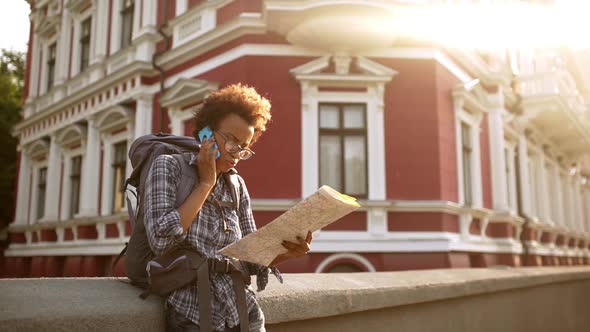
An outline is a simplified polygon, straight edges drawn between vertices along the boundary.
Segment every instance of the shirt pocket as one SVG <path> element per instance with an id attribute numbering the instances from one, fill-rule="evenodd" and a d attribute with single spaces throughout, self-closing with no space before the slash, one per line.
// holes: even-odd
<path id="1" fill-rule="evenodd" d="M 234 242 L 242 238 L 241 230 L 239 224 L 239 217 L 236 209 L 227 207 L 223 207 L 223 217 L 226 225 L 221 225 L 223 229 L 222 230 L 226 235 L 230 241 Z"/>

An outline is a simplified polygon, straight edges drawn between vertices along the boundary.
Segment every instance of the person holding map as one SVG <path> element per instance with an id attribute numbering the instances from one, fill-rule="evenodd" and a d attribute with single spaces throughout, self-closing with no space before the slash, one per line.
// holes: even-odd
<path id="1" fill-rule="evenodd" d="M 196 125 L 195 138 L 201 142 L 200 151 L 192 154 L 189 163 L 198 169 L 198 180 L 185 201 L 178 207 L 175 203 L 176 194 L 181 185 L 181 169 L 178 159 L 164 154 L 157 157 L 150 168 L 145 186 L 145 225 L 150 247 L 156 255 L 161 255 L 177 246 L 186 246 L 213 261 L 227 264 L 224 271 L 218 271 L 219 264 L 213 264 L 209 271 L 211 314 L 210 324 L 213 331 L 264 331 L 264 316 L 249 285 L 245 290 L 246 308 L 239 308 L 240 297 L 234 289 L 233 279 L 227 273 L 230 262 L 246 275 L 256 275 L 258 290 L 263 290 L 267 284 L 270 271 L 282 282 L 282 278 L 275 265 L 289 259 L 303 256 L 309 251 L 312 238 L 311 232 L 307 232 L 307 236 L 298 236 L 296 241 L 281 241 L 285 252 L 278 255 L 268 266 L 242 261 L 232 261 L 217 251 L 256 231 L 249 195 L 243 178 L 237 175 L 235 168 L 239 161 L 251 158 L 255 154 L 250 148 L 266 129 L 266 125 L 271 118 L 269 101 L 258 94 L 254 88 L 239 83 L 209 94 L 194 119 Z M 202 331 L 210 329 L 200 324 L 200 316 L 197 283 L 175 290 L 167 296 L 165 300 L 167 331 Z M 245 325 L 242 314 L 247 309 L 247 319 Z M 222 176 L 225 172 L 232 176 Z M 232 177 L 237 181 L 230 183 Z"/>

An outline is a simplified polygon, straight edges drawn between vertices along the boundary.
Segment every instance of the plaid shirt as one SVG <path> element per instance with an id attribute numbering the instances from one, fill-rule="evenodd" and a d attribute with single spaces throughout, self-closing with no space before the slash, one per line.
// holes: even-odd
<path id="1" fill-rule="evenodd" d="M 226 207 L 219 209 L 207 199 L 186 234 L 182 229 L 179 212 L 175 207 L 177 189 L 182 176 L 181 167 L 176 159 L 168 155 L 161 155 L 155 159 L 147 176 L 144 202 L 146 231 L 151 249 L 158 256 L 177 246 L 189 246 L 209 258 L 227 258 L 217 253 L 220 249 L 239 240 L 244 236 L 256 230 L 255 222 L 252 213 L 249 195 L 243 179 L 238 176 L 240 187 L 240 198 L 239 211 Z M 226 274 L 210 273 L 211 290 L 212 322 L 214 330 L 223 330 L 227 327 L 233 327 L 239 324 L 239 317 L 231 277 Z M 176 311 L 198 325 L 199 315 L 196 283 L 170 293 L 166 300 Z M 241 261 L 241 267 L 251 275 L 257 275 L 257 283 L 258 291 L 263 290 L 268 282 L 269 269 L 282 282 L 281 274 L 274 268 L 270 269 L 261 265 Z M 220 176 L 211 193 L 216 198 L 222 201 L 233 201 L 230 188 Z M 246 291 L 248 312 L 259 309 L 254 293 L 249 286 Z M 263 330 L 262 319 L 258 322 L 250 322 L 251 330 L 256 331 Z M 195 165 L 197 156 L 193 154 L 190 164 Z M 223 219 L 230 231 L 224 232 Z"/>

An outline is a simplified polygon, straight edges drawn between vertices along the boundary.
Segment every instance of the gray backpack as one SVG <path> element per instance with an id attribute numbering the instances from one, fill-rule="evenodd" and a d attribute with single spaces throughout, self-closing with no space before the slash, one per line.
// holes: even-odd
<path id="1" fill-rule="evenodd" d="M 132 284 L 147 290 L 140 297 L 145 298 L 151 293 L 164 296 L 175 290 L 196 282 L 199 289 L 209 289 L 209 272 L 231 274 L 234 285 L 240 318 L 240 328 L 247 331 L 248 325 L 244 288 L 246 284 L 250 284 L 249 277 L 242 274 L 236 262 L 230 260 L 208 259 L 196 251 L 182 247 L 175 248 L 160 256 L 156 256 L 150 248 L 144 223 L 144 210 L 143 203 L 145 191 L 145 183 L 150 168 L 154 160 L 162 154 L 172 155 L 180 163 L 182 176 L 177 193 L 175 207 L 179 207 L 191 193 L 198 179 L 197 167 L 189 164 L 191 153 L 198 152 L 201 147 L 194 138 L 158 133 L 143 136 L 135 140 L 130 147 L 129 156 L 133 169 L 132 173 L 125 183 L 125 191 L 129 184 L 136 188 L 136 192 L 129 190 L 137 198 L 137 205 L 134 210 L 128 197 L 127 206 L 132 233 L 129 241 L 114 262 L 112 270 L 122 256 L 126 254 L 125 264 L 127 276 Z M 224 179 L 231 190 L 233 202 L 211 201 L 217 207 L 225 206 L 239 209 L 240 193 L 237 172 L 233 170 L 224 174 Z M 198 292 L 201 315 L 201 327 L 205 332 L 211 324 L 211 312 L 209 292 Z"/>

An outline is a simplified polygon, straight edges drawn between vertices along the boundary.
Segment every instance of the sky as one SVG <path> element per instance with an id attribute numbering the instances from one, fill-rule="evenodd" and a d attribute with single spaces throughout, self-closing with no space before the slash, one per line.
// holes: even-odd
<path id="1" fill-rule="evenodd" d="M 28 3 L 24 0 L 0 0 L 0 48 L 25 52 L 27 51 L 27 47 L 29 30 L 29 19 L 28 17 L 30 10 Z"/>
<path id="2" fill-rule="evenodd" d="M 579 48 L 590 49 L 590 40 L 587 36 L 590 26 L 586 17 L 590 9 L 590 0 L 557 0 L 554 7 L 533 11 L 528 7 L 520 10 L 514 3 L 509 3 L 510 9 L 499 6 L 492 8 L 469 6 L 462 8 L 455 6 L 444 8 L 433 8 L 429 11 L 421 11 L 419 19 L 415 19 L 412 12 L 405 13 L 402 17 L 390 21 L 400 29 L 400 25 L 412 35 L 434 40 L 454 46 L 491 48 L 504 47 L 527 47 L 560 46 L 567 45 Z M 24 0 L 0 0 L 0 48 L 16 50 L 26 52 L 29 32 L 29 4 Z M 512 22 L 513 24 L 497 24 L 497 22 Z M 487 24 L 480 23 L 487 20 Z M 385 25 L 383 29 L 390 29 Z M 448 24 L 453 21 L 457 24 Z"/>

